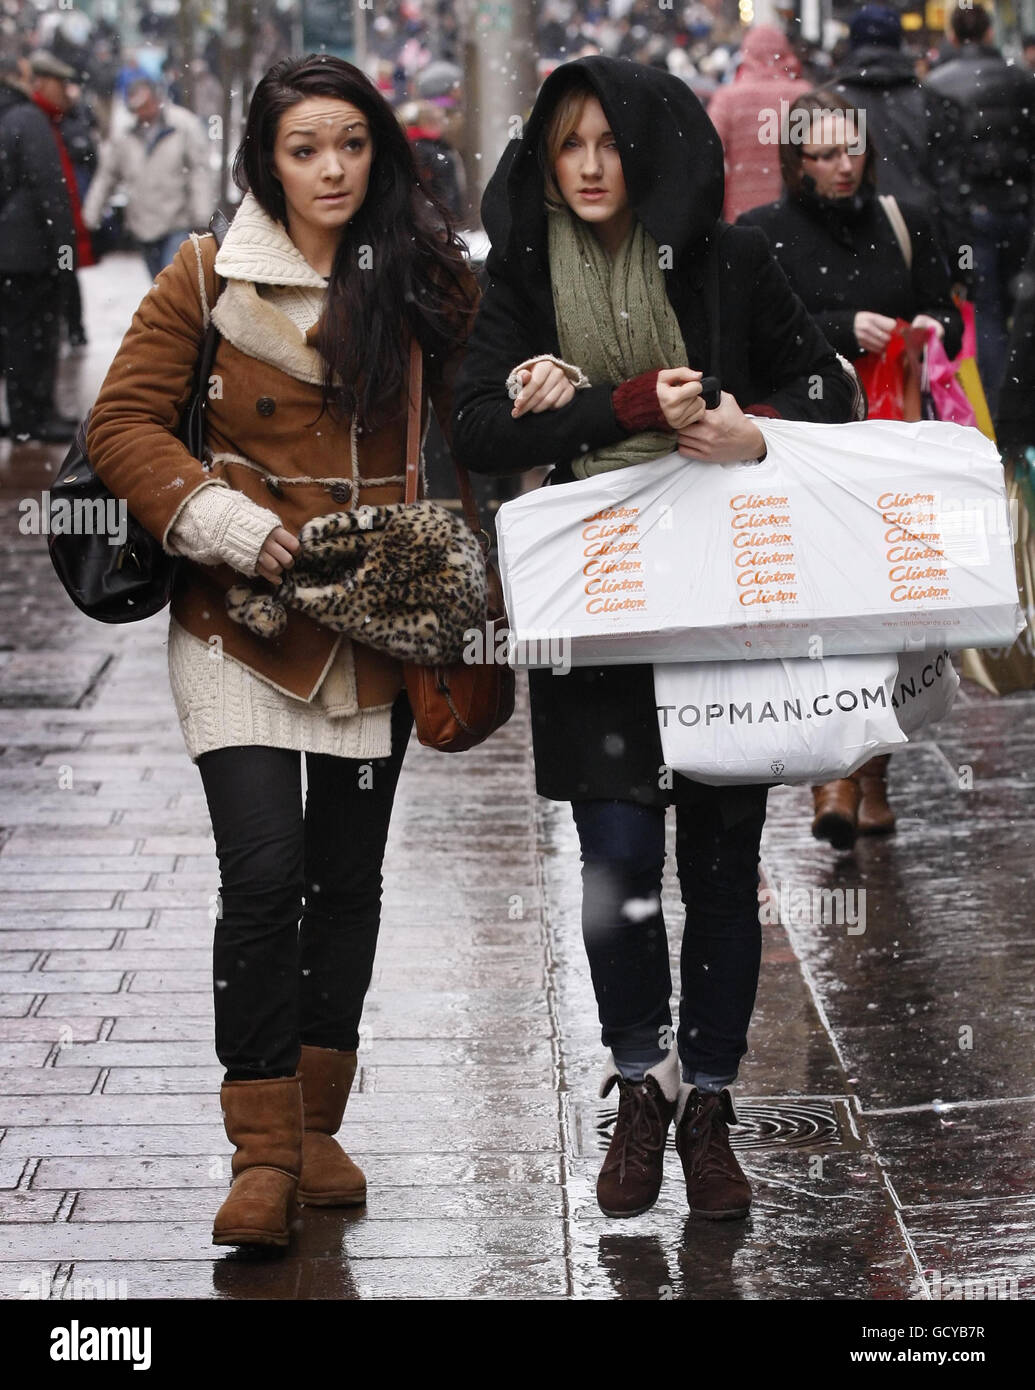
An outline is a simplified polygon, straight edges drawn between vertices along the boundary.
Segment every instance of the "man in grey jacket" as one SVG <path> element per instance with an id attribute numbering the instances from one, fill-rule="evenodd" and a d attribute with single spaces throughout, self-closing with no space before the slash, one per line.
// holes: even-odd
<path id="1" fill-rule="evenodd" d="M 88 228 L 98 227 L 109 199 L 118 186 L 124 186 L 127 195 L 126 226 L 137 240 L 153 278 L 171 262 L 178 248 L 194 227 L 206 228 L 213 208 L 213 190 L 209 161 L 211 148 L 203 126 L 190 111 L 160 99 L 155 85 L 146 79 L 134 81 L 127 92 L 127 105 L 136 119 L 129 129 L 111 138 L 102 149 L 97 172 L 92 182 L 82 211 Z"/>

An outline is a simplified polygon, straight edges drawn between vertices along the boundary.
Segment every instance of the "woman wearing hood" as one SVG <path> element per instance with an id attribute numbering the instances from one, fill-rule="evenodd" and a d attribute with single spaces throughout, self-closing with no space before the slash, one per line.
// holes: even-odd
<path id="1" fill-rule="evenodd" d="M 724 217 L 733 222 L 742 212 L 777 198 L 780 190 L 779 140 L 771 138 L 781 112 L 811 88 L 801 76 L 801 65 L 788 38 L 775 26 L 758 25 L 750 28 L 741 45 L 741 60 L 733 81 L 720 87 L 708 103 L 708 114 L 717 131 L 724 147 L 726 175 Z"/>
<path id="2" fill-rule="evenodd" d="M 481 210 L 492 244 L 487 288 L 455 390 L 454 449 L 469 469 L 505 475 L 552 463 L 554 485 L 679 451 L 699 461 L 725 462 L 763 457 L 765 440 L 746 412 L 828 422 L 846 421 L 853 412 L 855 384 L 793 293 L 760 234 L 720 223 L 723 194 L 722 147 L 699 102 L 677 77 L 627 61 L 594 55 L 559 66 L 543 84 L 522 138 L 511 141 L 487 189 Z M 750 1205 L 750 1188 L 729 1147 L 728 1123 L 735 1121 L 728 1090 L 744 1053 L 759 971 L 758 852 L 768 792 L 765 786 L 710 788 L 663 768 L 651 665 L 529 672 L 537 790 L 549 799 L 571 802 L 583 853 L 584 933 L 609 1063 L 601 1094 L 619 1086 L 618 1121 L 596 1188 L 603 1211 L 619 1217 L 649 1209 L 659 1193 L 666 1133 L 674 1118 L 691 1211 L 712 1218 L 743 1216 Z M 670 973 L 660 901 L 665 849 L 665 807 L 677 807 L 677 863 L 687 919 L 682 941 L 680 1018 L 676 1050 L 671 1050 Z M 719 376 L 724 387 L 719 407 L 704 413 L 702 373 Z"/>

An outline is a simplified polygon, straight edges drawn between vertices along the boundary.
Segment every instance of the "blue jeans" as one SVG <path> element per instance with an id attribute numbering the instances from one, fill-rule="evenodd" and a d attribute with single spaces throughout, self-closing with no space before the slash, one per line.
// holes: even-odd
<path id="1" fill-rule="evenodd" d="M 698 786 L 693 797 L 676 798 L 676 862 L 685 914 L 680 961 L 681 985 L 677 1047 L 684 1080 L 711 1090 L 732 1082 L 747 1048 L 747 1030 L 756 997 L 761 951 L 758 895 L 759 844 L 766 813 L 767 788 L 759 787 L 756 807 L 730 827 L 725 826 L 714 795 Z M 671 1044 L 671 978 L 666 930 L 660 900 L 665 854 L 665 811 L 627 801 L 578 801 L 571 805 L 582 848 L 583 932 L 602 1028 L 601 1041 L 611 1049 L 620 1070 L 633 1077 L 664 1058 Z"/>
<path id="2" fill-rule="evenodd" d="M 172 230 L 156 240 L 140 243 L 140 249 L 144 257 L 149 272 L 154 280 L 164 268 L 172 262 L 180 246 L 190 236 L 190 228 Z"/>
<path id="3" fill-rule="evenodd" d="M 1007 322 L 1013 311 L 1017 278 L 1022 272 L 1031 237 L 1031 226 L 1026 213 L 996 213 L 980 205 L 969 210 L 975 269 L 974 293 L 979 371 L 991 414 L 996 415 L 999 392 L 1006 367 L 1008 344 Z"/>

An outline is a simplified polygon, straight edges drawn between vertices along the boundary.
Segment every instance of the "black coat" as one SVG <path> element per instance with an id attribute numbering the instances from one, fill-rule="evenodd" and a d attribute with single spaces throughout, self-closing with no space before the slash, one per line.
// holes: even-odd
<path id="1" fill-rule="evenodd" d="M 763 234 L 718 223 L 724 194 L 722 149 L 716 133 L 690 88 L 668 73 L 623 60 L 594 56 L 561 65 L 545 80 L 521 138 L 510 142 L 486 190 L 481 213 L 493 246 L 487 262 L 489 282 L 456 384 L 453 427 L 456 456 L 472 471 L 505 475 L 553 463 L 552 483 L 571 481 L 570 461 L 579 453 L 628 437 L 615 420 L 610 384 L 580 389 L 565 408 L 513 418 L 505 381 L 513 367 L 530 356 L 559 353 L 548 260 L 542 175 L 535 153 L 547 117 L 573 72 L 583 72 L 592 84 L 615 133 L 630 201 L 659 248 L 670 247 L 672 268 L 665 271 L 666 290 L 679 320 L 691 366 L 715 371 L 742 407 L 767 403 L 784 417 L 834 422 L 850 418 L 853 386 L 768 251 Z M 531 671 L 532 723 L 538 791 L 551 799 L 619 798 L 659 806 L 673 800 L 660 775 L 662 761 L 651 665 L 575 669 L 565 676 Z M 711 362 L 705 271 L 710 237 L 718 239 L 720 362 Z M 727 821 L 757 802 L 757 789 L 728 788 L 720 798 Z M 809 377 L 822 379 L 821 391 L 809 391 Z"/>
<path id="2" fill-rule="evenodd" d="M 847 223 L 834 213 L 826 200 L 796 198 L 785 192 L 781 200 L 743 213 L 736 225 L 762 229 L 786 275 L 832 345 L 847 358 L 855 359 L 863 355 L 853 328 L 855 313 L 866 310 L 909 320 L 923 312 L 945 324 L 945 351 L 953 358 L 960 350 L 963 323 L 952 301 L 949 272 L 927 216 L 916 204 L 898 203 L 912 242 L 912 269 L 907 268 L 890 222 L 869 185 L 862 185 L 859 221 Z"/>
<path id="3" fill-rule="evenodd" d="M 931 70 L 926 85 L 937 95 L 948 99 L 954 115 L 946 129 L 942 145 L 955 153 L 955 171 L 948 185 L 956 189 L 955 215 L 960 225 L 960 235 L 965 236 L 968 208 L 979 204 L 997 212 L 1031 211 L 1035 168 L 1035 76 L 1025 66 L 1008 63 L 994 46 L 967 42 L 960 46 L 957 56 Z"/>
<path id="4" fill-rule="evenodd" d="M 0 81 L 0 273 L 58 273 L 60 246 L 76 246 L 70 202 L 55 138 L 48 118 L 30 98 L 10 84 Z"/>
<path id="5" fill-rule="evenodd" d="M 1019 278 L 1017 299 L 1014 308 L 1005 374 L 999 392 L 995 426 L 997 441 L 1002 452 L 1021 453 L 1029 446 L 1035 446 L 1035 235 L 1028 249 L 1024 272 Z"/>
<path id="6" fill-rule="evenodd" d="M 950 154 L 941 139 L 952 109 L 946 99 L 918 82 L 911 55 L 899 50 L 877 45 L 861 47 L 850 52 L 837 72 L 833 88 L 866 114 L 866 142 L 875 150 L 878 191 L 903 199 L 924 203 L 932 210 L 940 205 Z M 935 231 L 941 236 L 940 224 Z"/>

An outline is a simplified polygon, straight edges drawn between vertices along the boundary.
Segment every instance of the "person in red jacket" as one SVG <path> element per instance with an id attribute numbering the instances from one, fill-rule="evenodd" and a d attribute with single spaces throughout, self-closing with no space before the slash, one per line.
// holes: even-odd
<path id="1" fill-rule="evenodd" d="M 708 114 L 722 141 L 725 161 L 725 198 L 722 216 L 731 223 L 744 211 L 777 199 L 781 186 L 778 131 L 782 101 L 786 109 L 810 87 L 801 76 L 801 65 L 785 35 L 775 26 L 753 25 L 741 44 L 741 60 L 733 81 L 717 90 L 708 105 Z"/>
<path id="2" fill-rule="evenodd" d="M 69 199 L 75 231 L 75 267 L 85 267 L 95 265 L 89 232 L 82 218 L 81 203 L 73 161 L 65 144 L 61 127 L 68 105 L 68 84 L 76 79 L 76 72 L 47 52 L 37 52 L 31 59 L 33 78 L 32 99 L 50 120 L 58 150 Z"/>
<path id="3" fill-rule="evenodd" d="M 47 51 L 37 51 L 30 60 L 33 79 L 32 100 L 48 118 L 57 147 L 74 229 L 74 245 L 70 250 L 69 263 L 60 265 L 60 269 L 66 272 L 61 278 L 65 321 L 78 324 L 78 332 L 70 335 L 77 344 L 83 344 L 81 301 L 76 274 L 78 268 L 91 266 L 96 263 L 88 230 L 83 219 L 78 181 L 73 160 L 65 141 L 62 125 L 70 105 L 69 84 L 77 79 L 76 71 Z"/>

